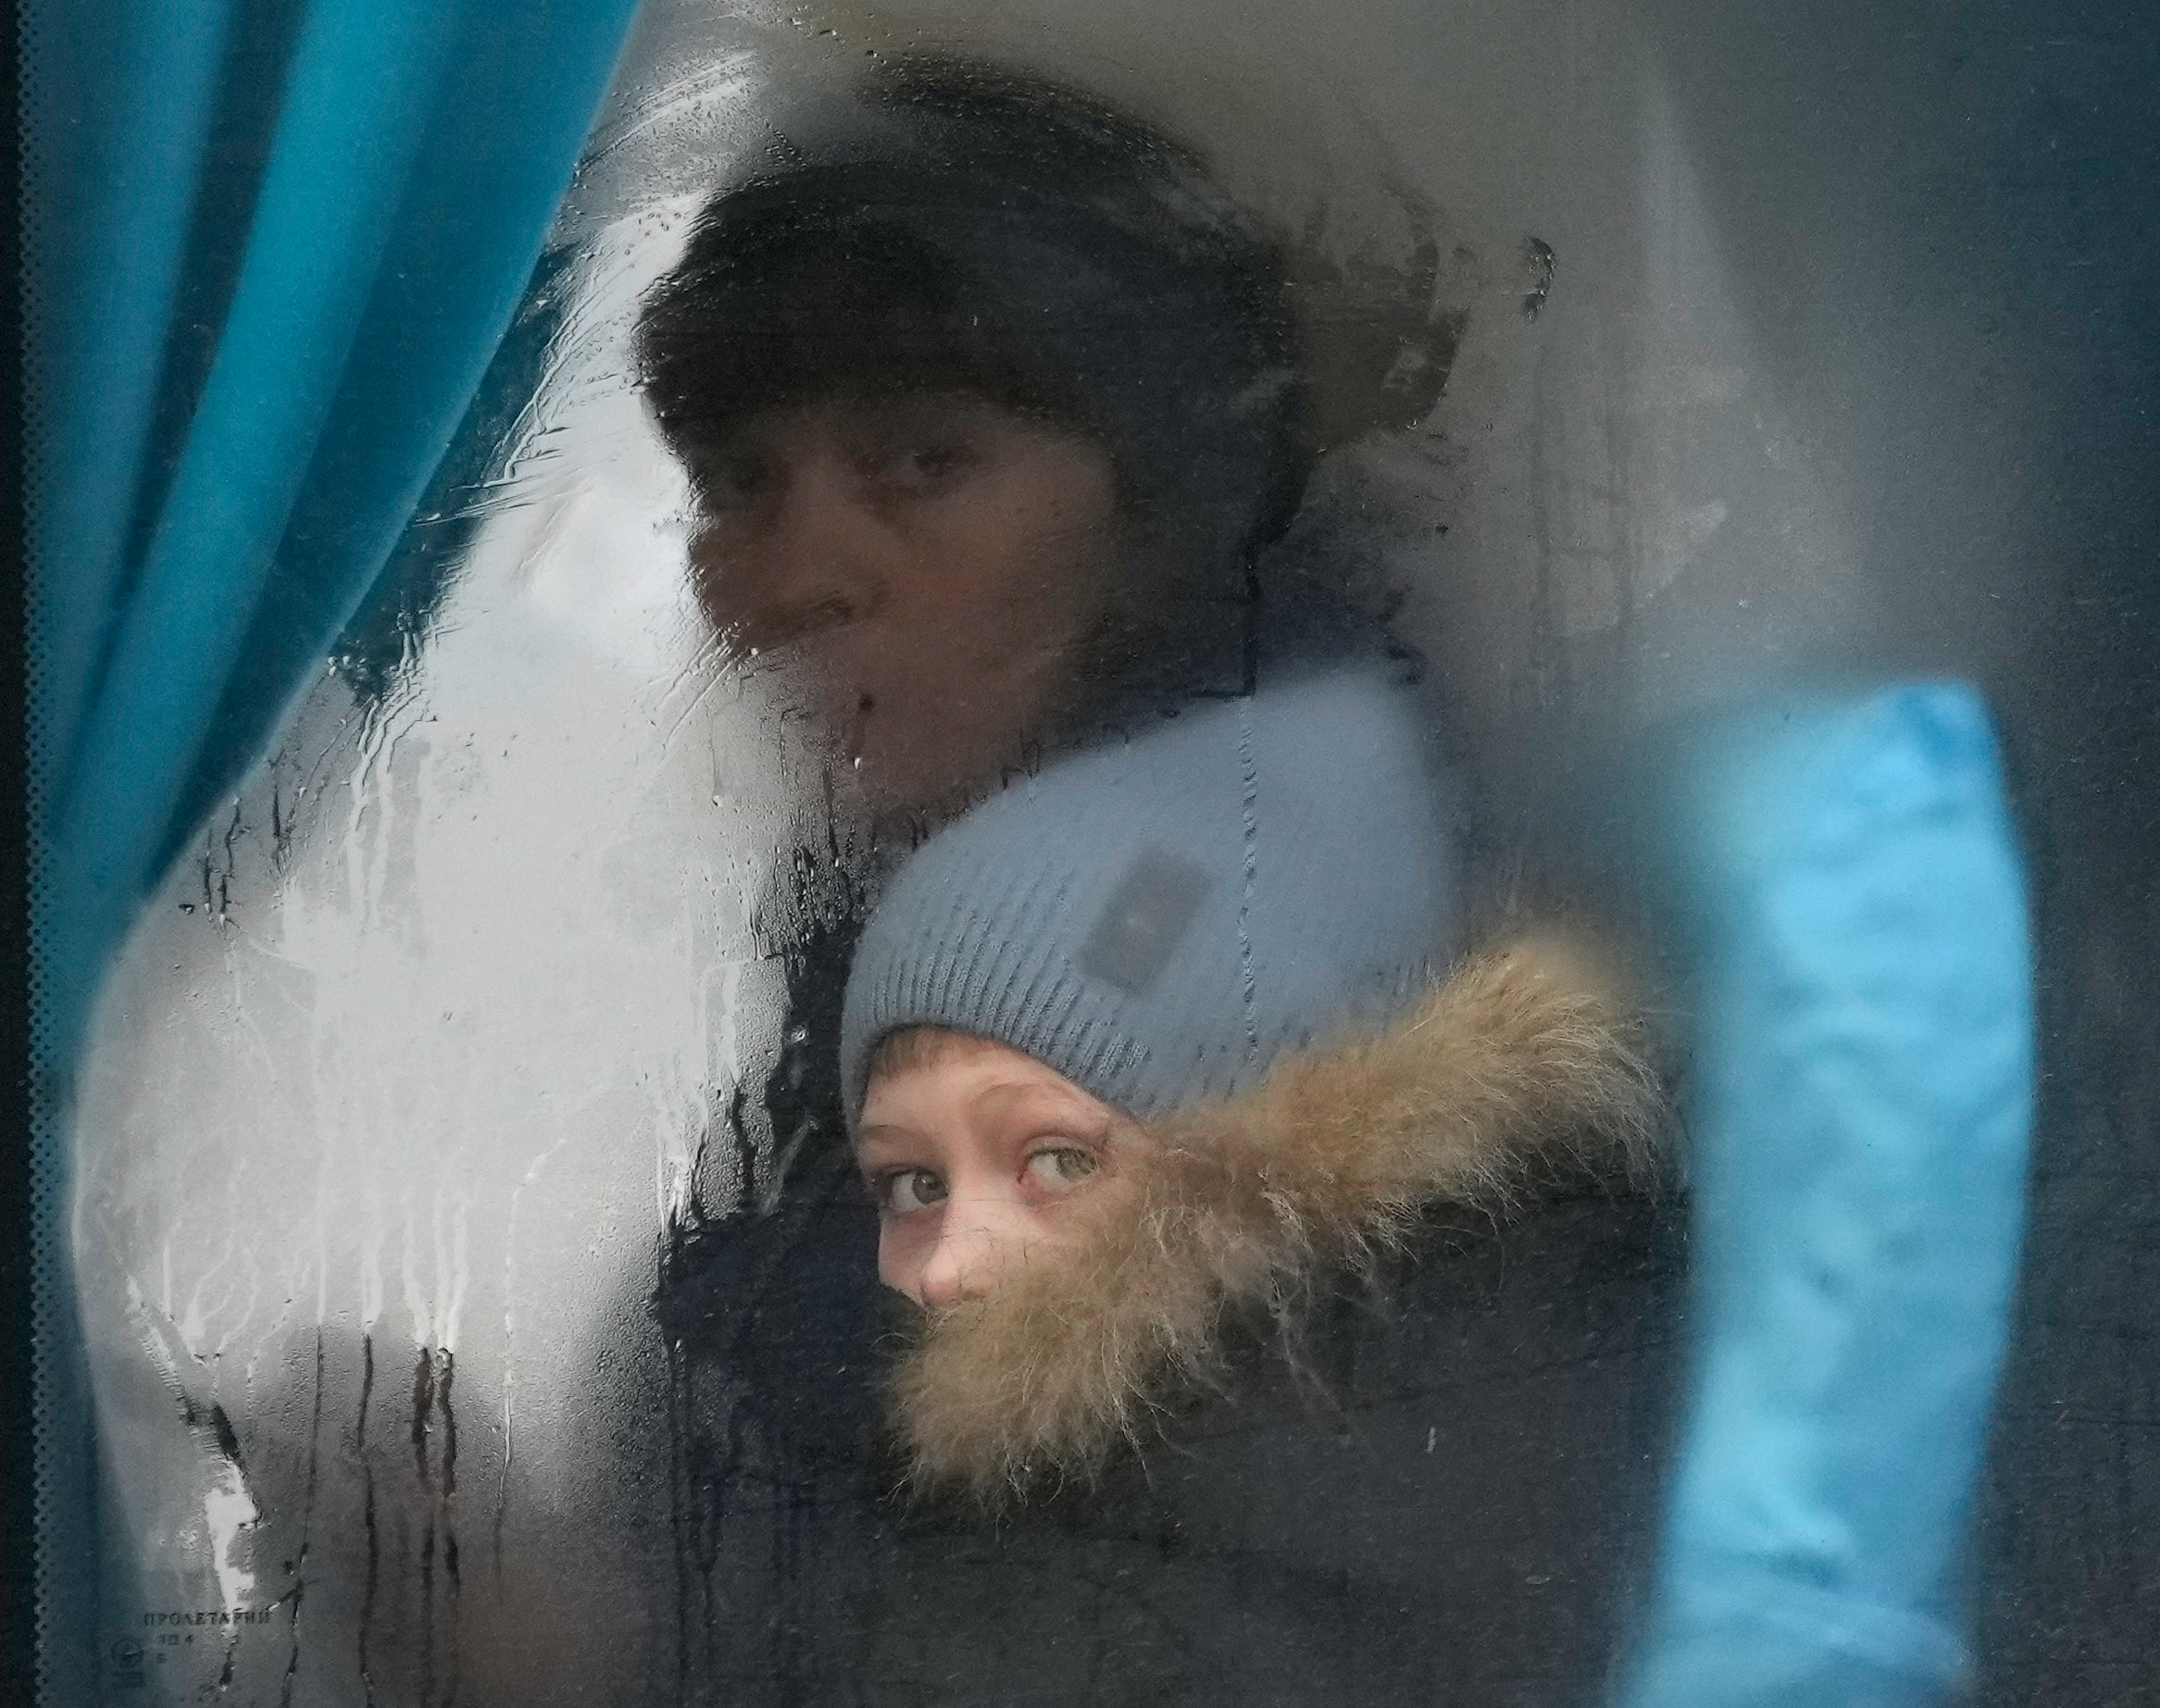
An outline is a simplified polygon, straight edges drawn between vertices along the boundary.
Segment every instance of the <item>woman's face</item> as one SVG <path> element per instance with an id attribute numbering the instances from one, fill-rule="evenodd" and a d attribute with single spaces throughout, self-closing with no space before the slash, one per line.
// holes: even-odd
<path id="1" fill-rule="evenodd" d="M 702 602 L 733 654 L 784 668 L 819 729 L 878 804 L 930 805 L 1012 760 L 1072 689 L 1087 640 L 1114 596 L 1123 537 L 1111 456 L 1096 441 L 963 393 L 933 393 L 891 399 L 829 399 L 753 415 L 690 458 L 702 506 L 691 556 Z"/>
<path id="2" fill-rule="evenodd" d="M 1017 1268 L 1070 1245 L 1102 1216 L 1130 1211 L 1138 1189 L 1135 1168 L 1141 1132 L 1130 1120 L 1041 1063 L 1001 1043 L 952 1033 L 928 1056 L 872 1075 L 858 1128 L 855 1155 L 880 1205 L 880 1278 L 919 1303 L 936 1307 L 983 1295 Z"/>

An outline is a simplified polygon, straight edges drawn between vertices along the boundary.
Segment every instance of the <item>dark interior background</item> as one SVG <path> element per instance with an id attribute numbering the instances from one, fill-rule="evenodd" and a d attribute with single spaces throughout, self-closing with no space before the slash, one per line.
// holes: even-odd
<path id="1" fill-rule="evenodd" d="M 2151 8 L 2113 0 L 1935 4 L 1827 0 L 1779 7 L 1667 0 L 1659 9 L 1661 41 L 1754 323 L 1785 394 L 1870 507 L 1871 540 L 1907 559 L 1883 567 L 1908 605 L 1904 618 L 1953 659 L 1978 659 L 2003 714 L 2033 869 L 2041 960 L 2044 1074 L 2025 1278 L 1972 1562 L 1985 1702 L 2115 1704 L 2160 1701 L 2160 24 Z M 1986 593 L 2004 619 L 1967 635 L 1942 634 L 1930 607 L 1937 584 L 1972 564 L 1993 565 Z M 1897 415 L 1849 355 L 1861 346 L 1894 352 L 1914 389 L 1954 405 L 1940 421 Z M 1979 444 L 1999 485 L 1994 506 L 1946 505 L 1958 481 L 1945 461 Z"/>

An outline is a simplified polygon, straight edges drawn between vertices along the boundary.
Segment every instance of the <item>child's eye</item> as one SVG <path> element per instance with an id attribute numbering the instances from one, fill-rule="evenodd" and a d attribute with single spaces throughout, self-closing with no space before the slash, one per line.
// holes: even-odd
<path id="1" fill-rule="evenodd" d="M 1026 1173 L 1038 1188 L 1054 1191 L 1066 1190 L 1095 1172 L 1100 1165 L 1099 1158 L 1088 1150 L 1070 1146 L 1054 1146 L 1038 1150 L 1027 1158 Z"/>
<path id="2" fill-rule="evenodd" d="M 927 1208 L 943 1200 L 947 1195 L 947 1188 L 941 1176 L 929 1169 L 910 1168 L 896 1170 L 879 1177 L 875 1183 L 875 1191 L 880 1208 L 885 1214 L 898 1216 Z"/>

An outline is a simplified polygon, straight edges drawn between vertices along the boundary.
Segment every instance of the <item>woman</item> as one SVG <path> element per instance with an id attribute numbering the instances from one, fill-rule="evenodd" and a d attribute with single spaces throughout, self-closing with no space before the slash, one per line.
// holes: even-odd
<path id="1" fill-rule="evenodd" d="M 877 73 L 843 133 L 788 144 L 706 207 L 681 263 L 647 305 L 639 337 L 655 416 L 693 477 L 700 517 L 692 556 L 703 601 L 732 658 L 811 727 L 826 766 L 819 791 L 854 827 L 780 872 L 763 929 L 789 970 L 785 1045 L 758 1098 L 730 1110 L 737 1202 L 677 1231 L 658 1306 L 674 1361 L 688 1664 L 721 1701 L 981 1700 L 1126 1700 L 1131 1691 L 1207 1693 L 1192 1648 L 1252 1626 L 1223 1554 L 1172 1559 L 1204 1509 L 1141 1485 L 1108 1490 L 1082 1522 L 1043 1515 L 1016 1539 L 930 1518 L 898 1525 L 876 1504 L 874 1214 L 855 1182 L 835 1060 L 845 969 L 862 916 L 890 858 L 1013 767 L 1324 665 L 1360 659 L 1413 679 L 1420 664 L 1344 592 L 1339 558 L 1281 544 L 1315 459 L 1303 353 L 1278 251 L 1171 141 L 1070 93 L 965 66 L 905 63 Z M 1642 1302 L 1665 1284 L 1654 1228 L 1601 1202 L 1567 1223 L 1556 1253 L 1602 1228 Z M 1500 1321 L 1423 1320 L 1378 1364 L 1529 1333 L 1539 1299 L 1513 1294 Z M 1269 1435 L 1216 1422 L 1177 1483 L 1222 1494 Z M 1025 1628 L 1033 1606 L 1061 1648 L 1109 1645 L 1125 1659 L 1043 1674 Z M 1529 1253 L 1464 1232 L 1490 1282 Z M 1311 1615 L 1348 1638 L 1341 1582 L 1306 1599 Z M 1255 1415 L 1301 1403 L 1278 1384 Z M 1294 1639 L 1298 1623 L 1275 1613 L 1271 1646 Z M 979 1639 L 1005 1629 L 1007 1671 Z M 1089 1579 L 1083 1613 L 1056 1584 Z M 1570 1667 L 1596 1644 L 1571 1631 Z"/>

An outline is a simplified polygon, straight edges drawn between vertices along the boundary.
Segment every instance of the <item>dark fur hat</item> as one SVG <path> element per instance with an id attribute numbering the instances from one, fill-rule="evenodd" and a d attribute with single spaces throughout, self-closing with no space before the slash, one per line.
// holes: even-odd
<path id="1" fill-rule="evenodd" d="M 1196 157 L 1171 139 L 1091 99 L 1041 81 L 960 61 L 901 60 L 864 86 L 857 124 L 838 139 L 793 143 L 705 206 L 681 262 L 648 298 L 637 334 L 645 383 L 662 430 L 687 454 L 747 413 L 807 398 L 963 389 L 1092 434 L 1113 453 L 1130 508 L 1191 573 L 1235 569 L 1287 526 L 1310 470 L 1304 375 L 1275 248 L 1211 183 Z"/>

